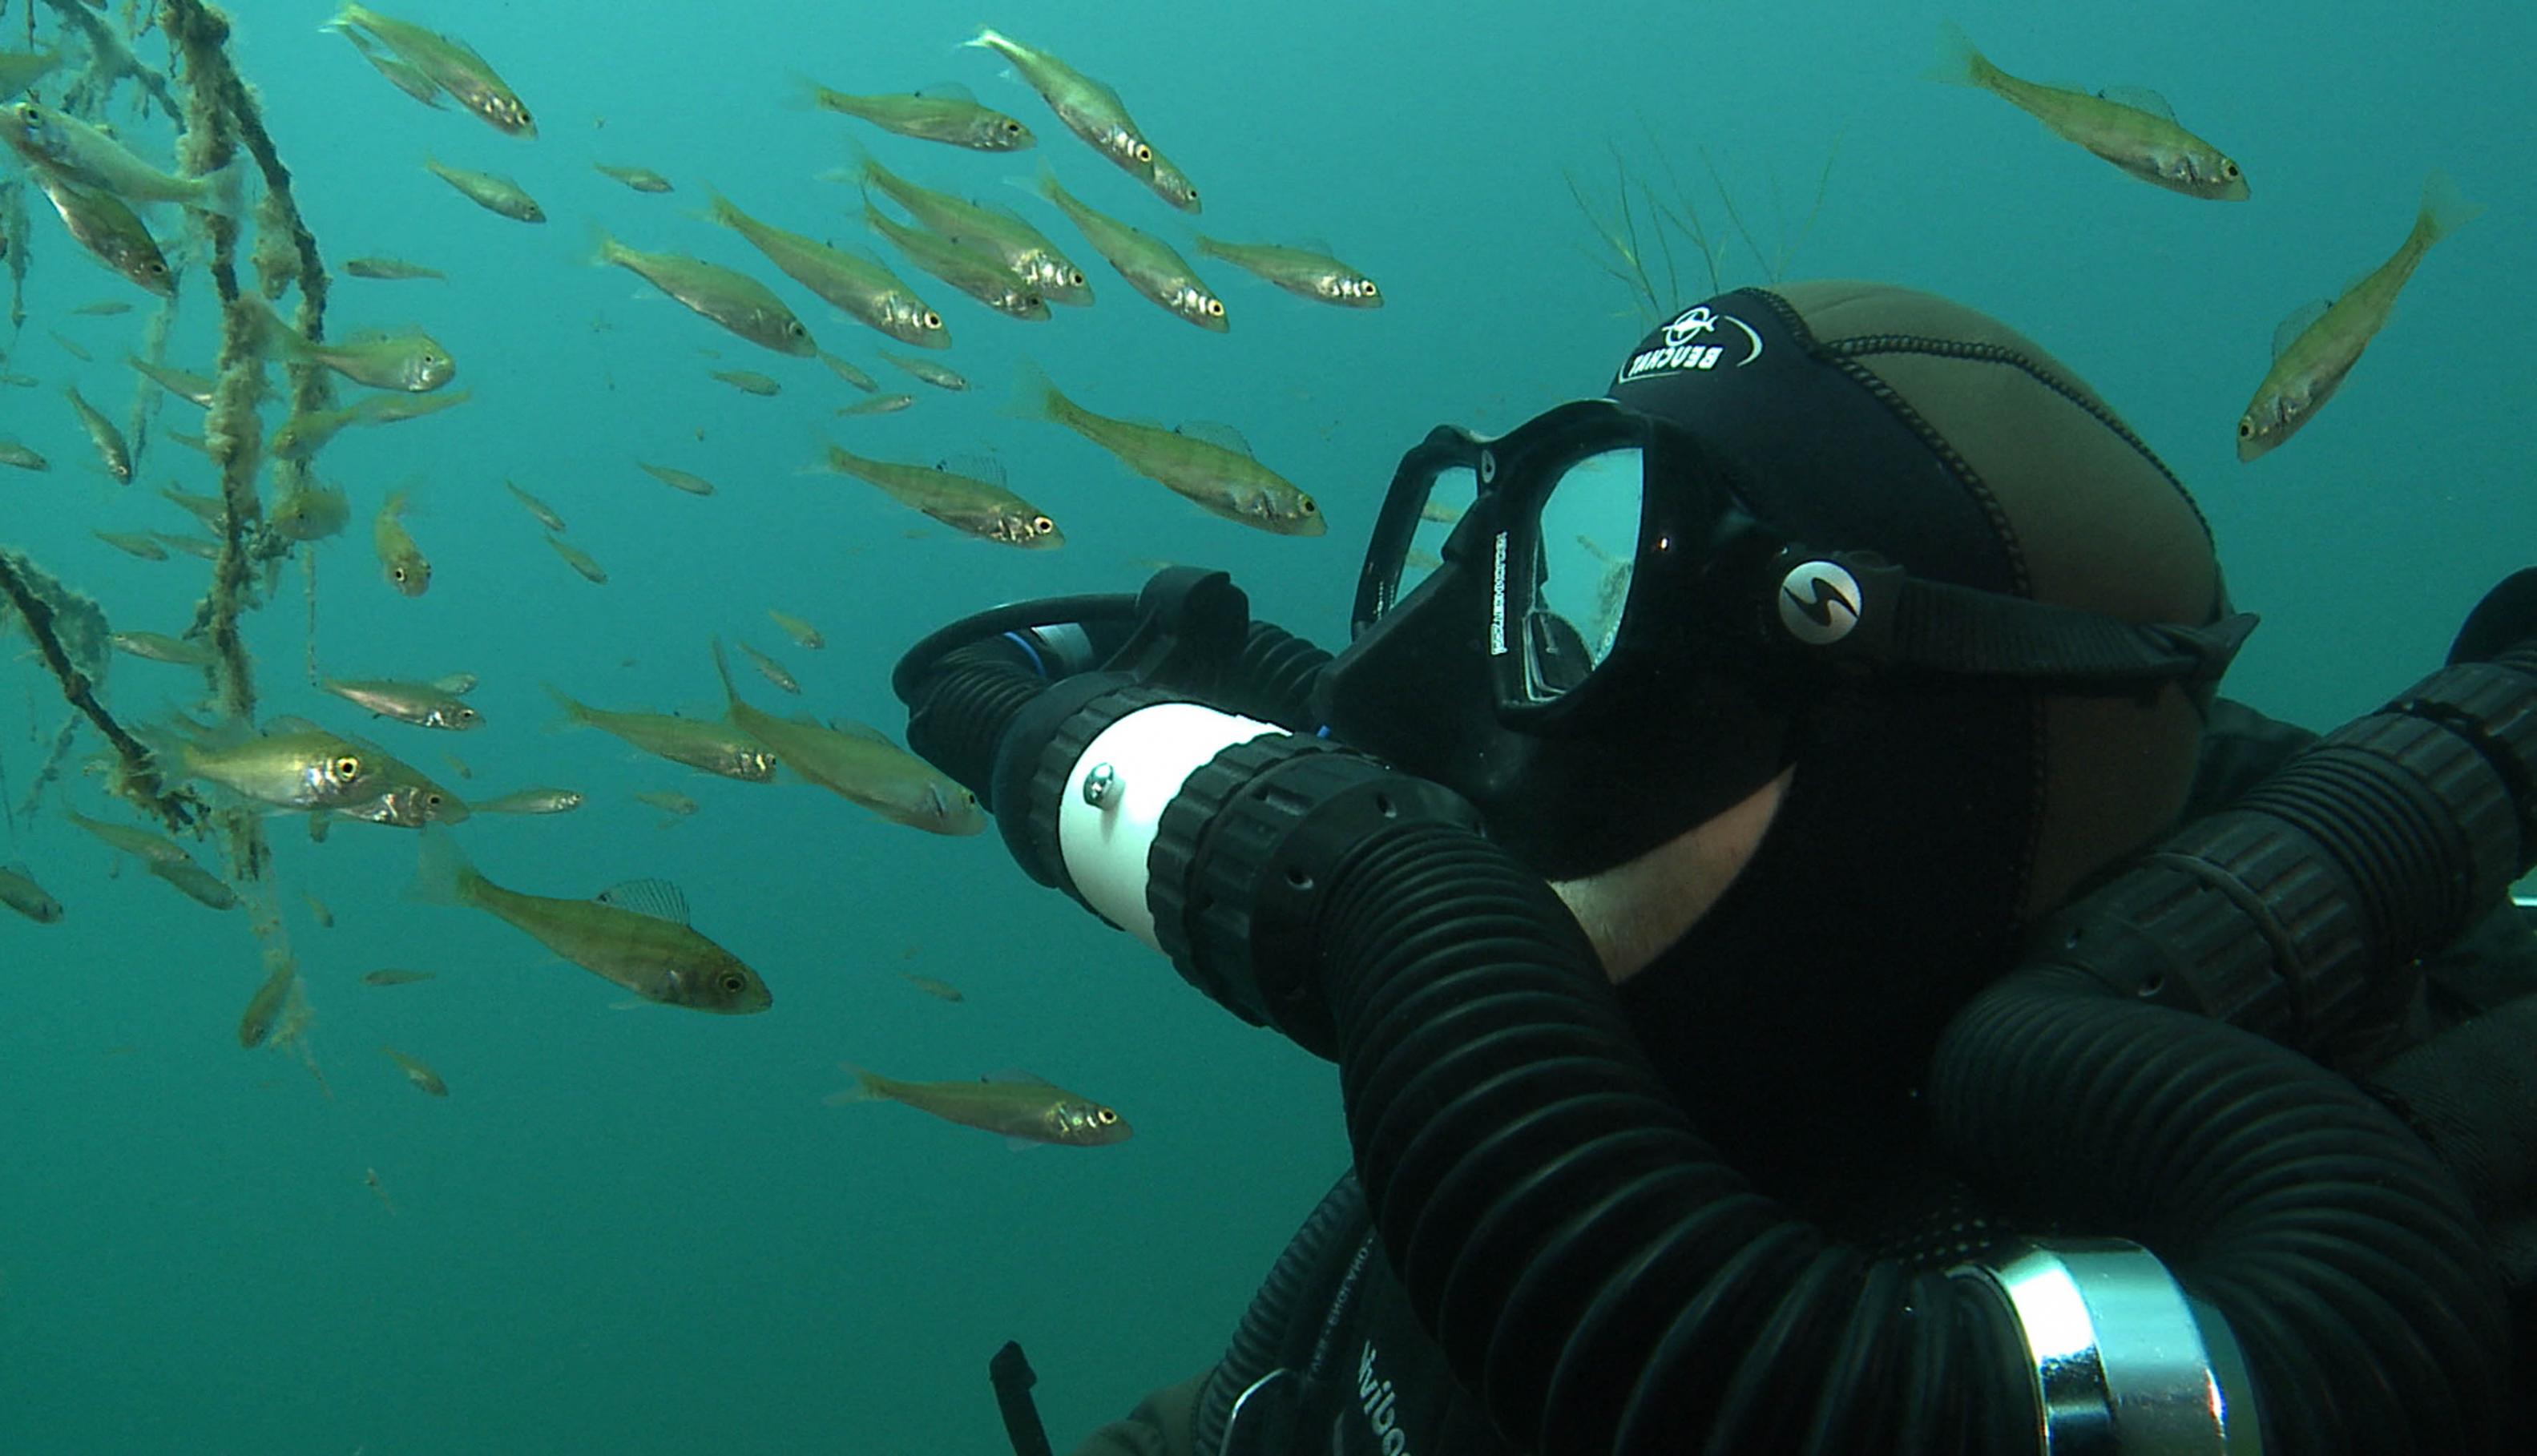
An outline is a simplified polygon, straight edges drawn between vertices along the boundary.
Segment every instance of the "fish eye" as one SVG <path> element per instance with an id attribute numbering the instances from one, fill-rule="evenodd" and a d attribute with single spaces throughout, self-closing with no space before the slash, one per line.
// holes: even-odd
<path id="1" fill-rule="evenodd" d="M 350 779 L 358 775 L 361 766 L 360 761 L 356 756 L 345 755 L 337 758 L 331 765 L 338 777 Z"/>
<path id="2" fill-rule="evenodd" d="M 2240 175 L 2240 167 L 2231 160 L 2223 159 L 2222 164 L 2223 174 L 2228 177 L 2234 178 Z"/>
<path id="3" fill-rule="evenodd" d="M 789 337 L 805 337 L 807 333 L 806 327 L 797 320 L 787 322 L 785 331 Z"/>
<path id="4" fill-rule="evenodd" d="M 405 582 L 409 576 L 407 568 L 402 565 L 391 567 L 391 575 L 393 580 L 399 583 Z"/>
<path id="5" fill-rule="evenodd" d="M 929 329 L 939 329 L 943 325 L 939 313 L 929 310 L 922 315 L 920 322 L 922 327 Z"/>
<path id="6" fill-rule="evenodd" d="M 461 706 L 458 710 L 456 716 L 461 721 L 474 721 L 478 715 L 475 710 L 469 707 Z"/>
<path id="7" fill-rule="evenodd" d="M 2255 432 L 2255 428 L 2251 418 L 2242 418 L 2237 427 L 2237 435 L 2242 439 L 2252 437 Z"/>
<path id="8" fill-rule="evenodd" d="M 155 275 L 163 275 L 166 273 L 167 269 L 163 262 L 153 260 L 147 263 L 148 270 Z"/>
<path id="9" fill-rule="evenodd" d="M 427 792 L 424 797 L 426 808 L 437 809 L 443 806 L 445 802 L 445 795 L 438 792 Z"/>
<path id="10" fill-rule="evenodd" d="M 1359 286 L 1361 293 L 1364 297 L 1374 297 L 1379 292 L 1376 285 L 1371 279 L 1359 280 Z"/>
<path id="11" fill-rule="evenodd" d="M 1210 317 L 1221 317 L 1224 312 L 1224 306 L 1220 300 L 1211 298 L 1205 300 L 1205 310 Z"/>
<path id="12" fill-rule="evenodd" d="M 727 971 L 720 979 L 719 986 L 727 994 L 737 994 L 746 989 L 746 980 L 739 973 Z"/>
<path id="13" fill-rule="evenodd" d="M 1317 503 L 1309 496 L 1302 496 L 1300 502 L 1300 510 L 1302 514 L 1309 515 L 1316 514 L 1318 510 Z"/>
<path id="14" fill-rule="evenodd" d="M 1008 134 L 1018 135 L 1022 129 L 1021 125 L 1015 120 L 1008 119 L 1004 122 L 1004 128 Z"/>
<path id="15" fill-rule="evenodd" d="M 1118 1115 L 1114 1110 L 1104 1106 L 1096 1109 L 1094 1115 L 1095 1122 L 1105 1126 L 1116 1123 L 1119 1119 Z"/>
<path id="16" fill-rule="evenodd" d="M 1138 143 L 1134 149 L 1134 155 L 1137 161 L 1143 164 L 1150 164 L 1153 154 L 1152 149 L 1146 144 Z"/>
<path id="17" fill-rule="evenodd" d="M 1046 534 L 1055 530 L 1056 526 L 1053 520 L 1043 514 L 1034 516 L 1030 524 L 1032 531 L 1036 534 Z"/>

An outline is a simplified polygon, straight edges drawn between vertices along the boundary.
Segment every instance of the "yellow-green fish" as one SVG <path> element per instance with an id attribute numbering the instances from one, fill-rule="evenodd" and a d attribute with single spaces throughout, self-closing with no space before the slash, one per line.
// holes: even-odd
<path id="1" fill-rule="evenodd" d="M 218 387 L 216 381 L 205 375 L 144 361 L 136 356 L 126 355 L 126 362 L 131 367 L 180 399 L 199 407 L 208 408 Z"/>
<path id="2" fill-rule="evenodd" d="M 1989 91 L 2034 116 L 2050 131 L 2143 180 L 2185 195 L 2214 200 L 2244 200 L 2250 193 L 2239 164 L 2179 125 L 2166 101 L 2153 93 L 2131 88 L 2110 89 L 2097 95 L 2033 83 L 2006 74 L 1986 59 L 1954 22 L 1941 22 L 1938 62 L 1928 74 L 1933 80 Z"/>
<path id="3" fill-rule="evenodd" d="M 781 664 L 745 642 L 735 642 L 740 650 L 770 684 L 789 694 L 799 695 L 802 691 L 798 682 Z"/>
<path id="4" fill-rule="evenodd" d="M 224 497 L 183 492 L 170 487 L 162 489 L 159 493 L 163 497 L 193 515 L 205 527 L 214 531 L 225 531 L 228 514 L 227 502 Z"/>
<path id="5" fill-rule="evenodd" d="M 848 1064 L 839 1065 L 856 1079 L 857 1087 L 826 1099 L 833 1105 L 876 1100 L 897 1101 L 952 1123 L 1002 1135 L 1016 1142 L 1084 1147 L 1114 1145 L 1132 1136 L 1129 1124 L 1112 1108 L 1018 1072 L 998 1080 L 910 1083 L 884 1077 Z"/>
<path id="6" fill-rule="evenodd" d="M 954 195 L 923 187 L 891 171 L 866 153 L 850 178 L 888 196 L 927 229 L 962 246 L 995 257 L 1023 284 L 1051 303 L 1089 305 L 1094 298 L 1081 269 L 1031 225 L 1009 210 L 982 206 Z"/>
<path id="7" fill-rule="evenodd" d="M 129 484 L 134 476 L 131 452 L 119 430 L 114 424 L 83 398 L 75 385 L 65 385 L 65 396 L 88 435 L 106 473 L 120 484 Z"/>
<path id="8" fill-rule="evenodd" d="M 1137 292 L 1174 315 L 1203 328 L 1222 333 L 1229 327 L 1223 303 L 1199 278 L 1195 269 L 1167 243 L 1129 225 L 1099 213 L 1067 192 L 1045 168 L 1038 181 L 1039 193 L 1065 212 L 1091 244 Z"/>
<path id="9" fill-rule="evenodd" d="M 187 859 L 181 860 L 154 860 L 144 862 L 148 872 L 167 883 L 198 902 L 216 910 L 225 910 L 235 907 L 239 901 L 233 890 L 224 881 Z"/>
<path id="10" fill-rule="evenodd" d="M 1198 234 L 1194 242 L 1201 254 L 1225 260 L 1280 288 L 1307 298 L 1354 308 L 1380 308 L 1385 301 L 1375 282 L 1361 272 L 1322 252 L 1292 246 L 1233 243 Z"/>
<path id="11" fill-rule="evenodd" d="M 673 467 L 662 466 L 638 461 L 638 468 L 665 484 L 684 493 L 696 496 L 711 496 L 717 493 L 712 483 L 693 473 Z"/>
<path id="12" fill-rule="evenodd" d="M 1023 81 L 1041 95 L 1061 121 L 1095 150 L 1182 210 L 1195 213 L 1200 210 L 1197 192 L 1175 168 L 1171 180 L 1175 190 L 1167 193 L 1157 184 L 1154 169 L 1156 151 L 1114 91 L 1044 51 L 1039 51 L 983 27 L 977 36 L 963 44 L 996 51 L 1010 61 Z"/>
<path id="13" fill-rule="evenodd" d="M 885 361 L 922 381 L 946 391 L 965 392 L 970 388 L 969 381 L 956 371 L 928 360 L 898 354 L 879 349 L 878 354 Z"/>
<path id="14" fill-rule="evenodd" d="M 633 796 L 640 803 L 680 817 L 692 816 L 701 806 L 692 798 L 674 790 L 637 791 Z"/>
<path id="15" fill-rule="evenodd" d="M 578 809 L 587 801 L 580 791 L 548 787 L 534 787 L 515 791 L 473 805 L 476 814 L 546 815 L 569 812 Z"/>
<path id="16" fill-rule="evenodd" d="M 397 56 L 380 52 L 360 31 L 347 28 L 329 28 L 338 30 L 366 61 L 386 80 L 413 99 L 435 109 L 441 109 L 439 85 L 419 69 Z"/>
<path id="17" fill-rule="evenodd" d="M 1279 535 L 1322 536 L 1328 527 L 1315 499 L 1252 457 L 1247 450 L 1176 430 L 1094 414 L 1066 398 L 1042 372 L 1025 361 L 1022 366 L 1022 412 L 1067 427 L 1116 456 L 1125 465 L 1223 518 Z"/>
<path id="18" fill-rule="evenodd" d="M 349 521 L 350 507 L 348 496 L 342 489 L 328 486 L 305 475 L 298 483 L 286 489 L 266 515 L 267 523 L 284 539 L 302 542 L 326 539 L 342 531 Z"/>
<path id="19" fill-rule="evenodd" d="M 243 1048 L 252 1049 L 266 1043 L 296 988 L 296 964 L 286 956 L 275 959 L 265 979 L 251 996 L 241 1015 L 237 1030 L 238 1040 Z"/>
<path id="20" fill-rule="evenodd" d="M 503 486 L 535 519 L 550 531 L 563 533 L 567 528 L 563 518 L 540 498 L 522 490 L 506 479 Z"/>
<path id="21" fill-rule="evenodd" d="M 117 650 L 139 658 L 177 665 L 199 667 L 209 665 L 217 656 L 209 643 L 181 639 L 158 632 L 144 631 L 119 631 L 109 634 L 109 644 Z"/>
<path id="22" fill-rule="evenodd" d="M 591 899 L 553 898 L 512 891 L 491 883 L 469 863 L 451 835 L 433 828 L 423 834 L 416 896 L 424 900 L 484 909 L 535 938 L 558 956 L 648 1000 L 704 1012 L 739 1014 L 760 1012 L 771 1006 L 771 995 L 757 973 L 725 949 L 689 927 L 683 897 L 666 882 L 639 879 L 615 886 Z"/>
<path id="23" fill-rule="evenodd" d="M 2390 315 L 2395 298 L 2431 245 L 2478 215 L 2483 208 L 2466 200 L 2444 172 L 2436 169 L 2427 176 L 2414 226 L 2394 254 L 2329 304 L 2321 300 L 2286 319 L 2275 333 L 2275 360 L 2237 426 L 2237 453 L 2242 462 L 2254 460 L 2291 436 L 2332 396 Z"/>
<path id="24" fill-rule="evenodd" d="M 771 751 L 780 761 L 803 777 L 887 820 L 940 834 L 964 835 L 980 832 L 988 823 L 973 794 L 873 730 L 839 731 L 807 718 L 782 719 L 752 707 L 739 696 L 718 637 L 713 640 L 713 658 L 725 689 L 731 724 Z"/>
<path id="25" fill-rule="evenodd" d="M 750 782 L 767 782 L 773 777 L 776 756 L 764 745 L 726 725 L 662 714 L 604 710 L 583 704 L 549 685 L 546 689 L 563 710 L 570 724 L 598 728 L 644 752 L 719 775 Z"/>
<path id="26" fill-rule="evenodd" d="M 427 156 L 423 167 L 481 207 L 509 219 L 526 224 L 543 224 L 547 219 L 542 207 L 514 180 L 506 176 L 446 165 Z"/>
<path id="27" fill-rule="evenodd" d="M 392 257 L 371 256 L 348 259 L 342 267 L 348 276 L 381 281 L 445 280 L 446 274 L 439 270 Z"/>
<path id="28" fill-rule="evenodd" d="M 359 384 L 373 388 L 422 393 L 439 389 L 455 376 L 456 363 L 441 344 L 420 331 L 404 334 L 371 333 L 355 335 L 344 341 L 310 341 L 283 320 L 263 301 L 250 296 L 250 311 L 257 317 L 263 338 L 292 363 L 324 366 Z"/>
<path id="29" fill-rule="evenodd" d="M 374 548 L 385 577 L 396 590 L 409 598 L 423 596 L 429 588 L 432 567 L 402 523 L 409 508 L 409 492 L 402 490 L 390 492 L 373 521 Z"/>
<path id="30" fill-rule="evenodd" d="M 418 395 L 397 391 L 366 396 L 339 409 L 293 415 L 268 439 L 268 449 L 278 458 L 306 461 L 345 428 L 386 425 L 419 418 L 456 407 L 470 400 L 472 391 L 463 390 Z"/>
<path id="31" fill-rule="evenodd" d="M 102 299 L 80 305 L 70 310 L 74 315 L 89 316 L 116 316 L 131 311 L 133 305 L 129 301 L 121 299 Z"/>
<path id="32" fill-rule="evenodd" d="M 0 435 L 0 465 L 32 471 L 46 471 L 50 469 L 49 461 L 38 452 L 19 441 Z"/>
<path id="33" fill-rule="evenodd" d="M 60 58 L 59 52 L 34 53 L 0 50 L 0 98 L 13 97 L 29 89 L 58 65 Z"/>
<path id="34" fill-rule="evenodd" d="M 935 998 L 948 1002 L 957 1003 L 965 1001 L 965 996 L 958 988 L 937 978 L 902 971 L 902 977 L 914 987 Z"/>
<path id="35" fill-rule="evenodd" d="M 245 160 L 242 155 L 213 174 L 184 178 L 152 166 L 103 130 L 80 118 L 28 99 L 0 107 L 0 136 L 33 166 L 43 168 L 60 181 L 115 197 L 128 204 L 176 203 L 232 218 L 238 211 L 239 168 Z"/>
<path id="36" fill-rule="evenodd" d="M 820 362 L 841 379 L 856 388 L 868 393 L 878 391 L 878 382 L 868 373 L 850 362 L 821 350 L 817 356 Z"/>
<path id="37" fill-rule="evenodd" d="M 817 629 L 807 621 L 770 608 L 766 615 L 789 637 L 806 650 L 817 650 L 824 647 L 824 639 Z"/>
<path id="38" fill-rule="evenodd" d="M 68 822 L 93 835 L 118 852 L 131 855 L 146 862 L 164 861 L 190 861 L 189 853 L 178 843 L 154 831 L 93 819 L 79 813 L 65 802 L 61 806 L 61 813 Z"/>
<path id="39" fill-rule="evenodd" d="M 139 559 L 151 561 L 163 561 L 167 559 L 166 548 L 154 538 L 141 534 L 93 531 L 92 534 L 104 543 Z M 0 448 L 0 460 L 6 460 L 5 448 Z"/>
<path id="40" fill-rule="evenodd" d="M 223 543 L 198 537 L 182 536 L 165 533 L 153 533 L 154 537 L 167 549 L 207 562 L 217 561 L 223 553 Z"/>
<path id="41" fill-rule="evenodd" d="M 677 254 L 646 252 L 621 245 L 594 223 L 595 266 L 622 266 L 694 311 L 743 338 L 778 353 L 804 358 L 817 352 L 807 326 L 771 291 L 755 280 L 728 268 Z"/>
<path id="42" fill-rule="evenodd" d="M 483 724 L 482 714 L 460 696 L 432 684 L 391 680 L 351 680 L 321 679 L 316 685 L 319 690 L 350 700 L 377 714 L 420 727 L 457 731 L 473 730 Z"/>
<path id="43" fill-rule="evenodd" d="M 303 888 L 301 892 L 303 899 L 313 921 L 321 928 L 332 929 L 336 923 L 334 913 L 317 895 Z"/>
<path id="44" fill-rule="evenodd" d="M 658 172 L 642 167 L 594 163 L 594 167 L 604 174 L 638 192 L 657 194 L 674 191 L 674 185 Z"/>
<path id="45" fill-rule="evenodd" d="M 382 1043 L 381 1050 L 398 1068 L 412 1085 L 425 1094 L 444 1098 L 448 1093 L 447 1086 L 441 1077 L 424 1062 L 388 1044 Z"/>
<path id="46" fill-rule="evenodd" d="M 30 174 L 41 189 L 75 241 L 105 265 L 133 284 L 163 298 L 173 296 L 173 274 L 156 240 L 131 207 L 109 193 L 78 187 L 41 166 L 30 168 Z"/>
<path id="47" fill-rule="evenodd" d="M 93 363 L 93 357 L 87 349 L 76 341 L 54 330 L 47 329 L 46 332 L 56 345 L 73 358 L 83 363 Z"/>
<path id="48" fill-rule="evenodd" d="M 1064 544 L 1064 534 L 1047 514 L 985 474 L 1003 474 L 990 460 L 971 465 L 982 474 L 961 474 L 939 465 L 930 467 L 866 459 L 830 443 L 826 458 L 829 469 L 866 481 L 898 501 L 963 533 L 994 542 L 1033 550 L 1051 550 Z"/>
<path id="49" fill-rule="evenodd" d="M 1023 320 L 1044 320 L 1052 316 L 1044 300 L 997 258 L 920 229 L 909 227 L 881 214 L 867 198 L 863 212 L 868 226 L 889 239 L 910 262 L 1002 314 Z"/>
<path id="50" fill-rule="evenodd" d="M 363 984 L 375 987 L 384 987 L 417 983 L 436 977 L 436 972 L 395 968 L 383 968 L 363 974 L 360 979 Z"/>
<path id="51" fill-rule="evenodd" d="M 967 89 L 955 83 L 941 83 L 911 94 L 848 95 L 806 80 L 801 82 L 813 105 L 864 120 L 898 135 L 988 152 L 1006 152 L 1035 147 L 1036 139 L 1025 125 L 1013 117 L 980 104 Z"/>
<path id="52" fill-rule="evenodd" d="M 48 924 L 58 922 L 64 914 L 62 904 L 36 883 L 23 865 L 0 866 L 0 903 L 36 922 Z"/>
<path id="53" fill-rule="evenodd" d="M 873 416 L 896 413 L 909 408 L 916 402 L 914 396 L 906 393 L 878 394 L 871 398 L 838 408 L 833 414 L 840 417 L 854 417 Z"/>
<path id="54" fill-rule="evenodd" d="M 589 554 L 550 534 L 543 538 L 569 567 L 592 584 L 606 585 L 610 575 Z"/>
<path id="55" fill-rule="evenodd" d="M 742 369 L 718 369 L 709 371 L 712 377 L 746 393 L 760 397 L 773 397 L 781 392 L 781 384 L 769 376 L 757 371 Z"/>
<path id="56" fill-rule="evenodd" d="M 711 221 L 739 233 L 779 269 L 818 297 L 864 324 L 900 341 L 930 348 L 948 348 L 949 335 L 942 317 L 878 261 L 765 223 L 744 212 L 717 191 L 708 188 Z M 818 353 L 814 347 L 789 352 Z"/>
<path id="57" fill-rule="evenodd" d="M 362 5 L 347 3 L 323 29 L 362 31 L 450 95 L 465 108 L 506 134 L 533 139 L 537 134 L 533 116 L 517 95 L 474 48 L 460 39 L 385 16 Z"/>
<path id="58" fill-rule="evenodd" d="M 430 822 L 457 823 L 468 817 L 468 807 L 449 791 L 382 750 L 297 720 L 285 719 L 260 734 L 178 740 L 174 761 L 161 754 L 161 764 L 174 777 L 206 779 L 248 799 L 289 811 L 334 813 L 367 822 L 414 828 Z"/>

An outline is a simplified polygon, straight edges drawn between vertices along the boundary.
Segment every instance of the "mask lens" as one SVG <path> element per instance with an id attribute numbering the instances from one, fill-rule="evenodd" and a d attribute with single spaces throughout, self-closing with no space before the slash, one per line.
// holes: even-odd
<path id="1" fill-rule="evenodd" d="M 1401 564 L 1395 602 L 1405 598 L 1441 564 L 1441 547 L 1477 496 L 1476 471 L 1466 466 L 1453 466 L 1439 472 L 1431 483 Z"/>
<path id="2" fill-rule="evenodd" d="M 1644 474 L 1643 451 L 1634 446 L 1589 455 L 1567 468 L 1541 506 L 1534 535 L 1534 578 L 1523 633 L 1528 685 L 1535 701 L 1552 700 L 1573 688 L 1611 655 L 1629 594 L 1639 533 Z"/>

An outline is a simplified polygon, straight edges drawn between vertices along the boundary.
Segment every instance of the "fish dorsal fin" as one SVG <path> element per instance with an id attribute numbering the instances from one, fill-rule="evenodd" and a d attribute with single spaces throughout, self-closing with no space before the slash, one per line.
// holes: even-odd
<path id="1" fill-rule="evenodd" d="M 312 720 L 298 715 L 282 715 L 269 720 L 263 725 L 262 733 L 267 736 L 295 733 L 331 733 Z"/>
<path id="2" fill-rule="evenodd" d="M 682 891 L 672 882 L 656 878 L 641 878 L 620 882 L 604 890 L 592 897 L 598 903 L 681 925 L 689 924 L 688 907 Z"/>
<path id="3" fill-rule="evenodd" d="M 1176 433 L 1250 457 L 1254 453 L 1249 443 L 1239 430 L 1230 425 L 1211 421 L 1192 421 L 1179 426 Z"/>
<path id="4" fill-rule="evenodd" d="M 990 1084 L 1033 1086 L 1056 1090 L 1054 1085 L 1044 1078 L 1018 1067 L 1008 1067 L 981 1076 L 979 1081 Z"/>
<path id="5" fill-rule="evenodd" d="M 471 672 L 458 672 L 431 680 L 429 686 L 438 691 L 457 695 L 466 695 L 475 689 L 479 681 L 478 675 Z"/>
<path id="6" fill-rule="evenodd" d="M 2303 305 L 2284 318 L 2276 327 L 2272 341 L 2272 355 L 2277 358 L 2284 353 L 2327 312 L 2331 305 L 2331 300 L 2318 298 Z"/>
<path id="7" fill-rule="evenodd" d="M 895 748 L 895 744 L 883 733 L 871 725 L 848 718 L 830 719 L 828 726 L 841 735 Z"/>
<path id="8" fill-rule="evenodd" d="M 2145 88 L 2130 86 L 2112 86 L 2100 90 L 2097 94 L 2100 99 L 2172 122 L 2177 121 L 2173 107 L 2159 93 Z"/>
<path id="9" fill-rule="evenodd" d="M 1003 488 L 1008 482 L 1004 465 L 996 456 L 980 453 L 962 453 L 947 457 L 938 463 L 936 469 L 984 481 Z"/>
<path id="10" fill-rule="evenodd" d="M 966 86 L 955 81 L 938 81 L 919 88 L 913 94 L 930 99 L 958 101 L 973 104 L 977 103 L 974 93 Z"/>
<path id="11" fill-rule="evenodd" d="M 1329 240 L 1317 233 L 1306 233 L 1295 239 L 1293 244 L 1296 248 L 1329 256 L 1334 254 L 1334 248 Z"/>

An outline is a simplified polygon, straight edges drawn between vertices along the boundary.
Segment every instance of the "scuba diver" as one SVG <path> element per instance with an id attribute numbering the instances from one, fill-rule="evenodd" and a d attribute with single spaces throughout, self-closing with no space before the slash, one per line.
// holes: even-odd
<path id="1" fill-rule="evenodd" d="M 1211 1000 L 1337 1064 L 1354 1164 L 1304 1224 L 1214 1364 L 1085 1440 L 1084 1456 L 1684 1452 L 2443 1452 L 2528 1449 L 2537 1325 L 2537 945 L 2507 895 L 2537 858 L 2537 570 L 2508 578 L 2469 618 L 2444 668 L 2323 739 L 2216 695 L 2252 620 L 2230 605 L 2207 525 L 2175 476 L 2086 384 L 2030 340 L 1960 304 L 1888 286 L 1814 282 L 1726 293 L 1679 313 L 1629 353 L 1603 397 L 1564 404 L 1494 439 L 1440 428 L 1402 461 L 1373 532 L 1346 649 L 1334 656 L 1263 623 L 1220 573 L 1167 570 L 1136 598 L 1077 597 L 999 608 L 928 636 L 898 666 L 911 745 L 981 795 L 1024 871 L 1158 949 Z"/>

